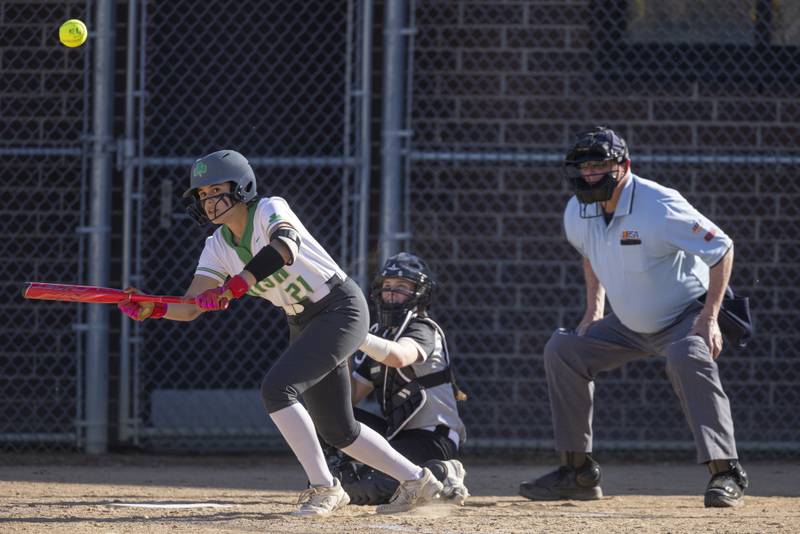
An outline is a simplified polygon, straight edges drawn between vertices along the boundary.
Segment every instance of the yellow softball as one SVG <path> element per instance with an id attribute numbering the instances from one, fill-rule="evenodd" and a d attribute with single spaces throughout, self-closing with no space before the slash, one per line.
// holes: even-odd
<path id="1" fill-rule="evenodd" d="M 64 22 L 59 29 L 59 38 L 62 44 L 68 47 L 77 47 L 83 44 L 87 40 L 88 34 L 85 24 L 80 19 L 71 19 Z"/>

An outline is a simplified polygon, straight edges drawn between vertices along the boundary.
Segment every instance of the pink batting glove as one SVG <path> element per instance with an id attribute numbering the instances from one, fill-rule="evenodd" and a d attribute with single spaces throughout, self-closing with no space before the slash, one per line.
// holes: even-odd
<path id="1" fill-rule="evenodd" d="M 132 319 L 138 321 L 142 321 L 149 318 L 154 319 L 164 317 L 168 308 L 168 304 L 158 303 L 138 303 L 127 301 L 118 303 L 118 309 L 123 313 Z"/>
<path id="2" fill-rule="evenodd" d="M 195 297 L 195 304 L 204 311 L 209 311 L 226 310 L 231 300 L 240 298 L 246 294 L 249 288 L 247 281 L 240 275 L 236 275 L 229 279 L 223 286 L 207 290 Z"/>
<path id="3" fill-rule="evenodd" d="M 138 321 L 143 321 L 149 318 L 156 319 L 164 317 L 167 312 L 168 305 L 163 303 L 145 302 L 138 303 L 127 300 L 122 302 L 118 303 L 118 309 L 123 313 L 132 319 Z M 139 290 L 134 287 L 129 286 L 123 292 L 130 294 L 142 294 Z"/>
<path id="4" fill-rule="evenodd" d="M 118 303 L 118 308 L 121 312 L 129 317 L 134 320 L 139 320 L 139 316 L 143 308 L 137 303 L 128 301 Z"/>
<path id="5" fill-rule="evenodd" d="M 195 297 L 195 302 L 196 306 L 205 311 L 218 311 L 227 309 L 229 300 L 222 297 L 225 292 L 224 286 L 207 290 Z"/>

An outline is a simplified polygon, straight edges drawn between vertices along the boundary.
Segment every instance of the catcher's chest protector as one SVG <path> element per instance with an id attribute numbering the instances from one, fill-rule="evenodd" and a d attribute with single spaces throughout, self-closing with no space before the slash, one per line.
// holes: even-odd
<path id="1" fill-rule="evenodd" d="M 442 353 L 447 364 L 445 369 L 418 377 L 411 365 L 400 369 L 385 366 L 377 362 L 373 362 L 370 368 L 370 375 L 383 415 L 387 422 L 387 439 L 391 439 L 408 424 L 412 417 L 421 412 L 425 407 L 429 397 L 428 389 L 452 382 L 452 372 L 446 349 Z M 434 321 L 427 319 L 417 319 L 430 324 L 441 338 L 441 346 L 445 347 L 443 332 Z M 392 336 L 395 340 L 402 337 L 402 330 Z M 384 338 L 390 334 L 385 330 L 379 334 Z"/>

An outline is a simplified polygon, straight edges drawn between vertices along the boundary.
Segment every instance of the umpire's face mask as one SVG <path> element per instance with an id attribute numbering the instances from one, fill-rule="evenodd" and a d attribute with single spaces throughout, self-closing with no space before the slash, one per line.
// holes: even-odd
<path id="1" fill-rule="evenodd" d="M 569 163 L 565 165 L 564 170 L 568 181 L 571 185 L 578 200 L 581 204 L 591 204 L 610 200 L 619 181 L 620 173 L 626 168 L 606 159 L 605 161 L 587 161 L 579 163 Z"/>

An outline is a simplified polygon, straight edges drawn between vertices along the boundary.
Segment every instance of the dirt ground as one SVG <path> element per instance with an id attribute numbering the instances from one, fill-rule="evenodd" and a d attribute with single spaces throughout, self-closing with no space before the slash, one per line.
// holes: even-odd
<path id="1" fill-rule="evenodd" d="M 267 532 L 271 534 L 317 532 L 340 533 L 418 532 L 422 533 L 597 532 L 800 532 L 800 489 L 796 483 L 800 470 L 796 464 L 768 462 L 746 464 L 752 482 L 744 506 L 734 509 L 704 509 L 701 495 L 708 478 L 703 468 L 688 464 L 604 464 L 604 500 L 589 502 L 534 503 L 515 495 L 520 481 L 546 472 L 552 466 L 541 464 L 490 465 L 484 462 L 466 460 L 467 484 L 473 494 L 464 507 L 435 505 L 407 515 L 377 516 L 372 507 L 349 506 L 328 519 L 305 519 L 288 516 L 305 481 L 298 464 L 289 458 L 106 456 L 99 458 L 22 456 L 0 460 L 0 533 L 68 532 L 117 534 Z"/>

